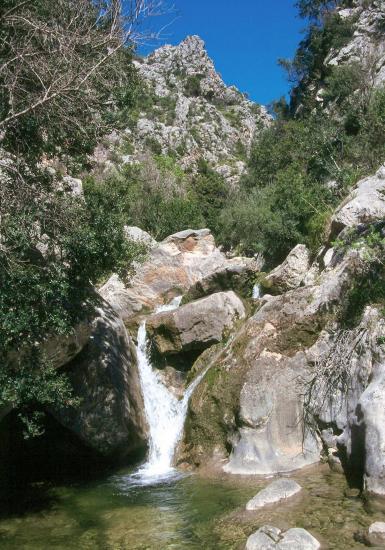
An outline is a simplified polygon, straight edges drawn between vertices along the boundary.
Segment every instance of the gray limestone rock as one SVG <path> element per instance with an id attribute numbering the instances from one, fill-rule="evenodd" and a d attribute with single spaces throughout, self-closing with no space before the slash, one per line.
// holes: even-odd
<path id="1" fill-rule="evenodd" d="M 306 246 L 299 243 L 289 254 L 282 264 L 277 267 L 267 275 L 264 281 L 264 285 L 273 293 L 282 293 L 299 287 L 310 269 L 310 252 Z"/>
<path id="2" fill-rule="evenodd" d="M 285 478 L 281 478 L 272 482 L 268 486 L 263 489 L 247 503 L 246 508 L 248 510 L 256 510 L 265 506 L 268 505 L 279 503 L 295 495 L 301 491 L 301 486 L 293 480 Z"/>
<path id="3" fill-rule="evenodd" d="M 163 355 L 171 355 L 196 350 L 203 350 L 212 345 L 221 341 L 237 320 L 245 318 L 245 310 L 242 302 L 233 291 L 216 293 L 185 305 L 175 310 L 155 314 L 149 318 L 146 325 L 149 336 L 157 351 Z"/>
<path id="4" fill-rule="evenodd" d="M 285 532 L 282 532 L 277 528 L 270 526 L 263 526 L 255 533 L 248 538 L 246 545 L 245 550 L 317 550 L 322 547 L 319 542 L 307 531 L 301 528 L 292 528 Z"/>

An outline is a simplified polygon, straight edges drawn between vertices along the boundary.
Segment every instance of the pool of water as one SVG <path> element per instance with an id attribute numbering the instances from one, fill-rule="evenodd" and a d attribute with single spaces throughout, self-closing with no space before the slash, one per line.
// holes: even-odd
<path id="1" fill-rule="evenodd" d="M 19 506 L 4 507 L 0 520 L 0 549 L 82 549 L 110 550 L 189 549 L 243 549 L 248 535 L 263 524 L 269 523 L 284 529 L 295 526 L 308 528 L 327 548 L 342 550 L 365 549 L 354 534 L 366 530 L 373 521 L 384 520 L 383 512 L 368 510 L 360 498 L 349 489 L 343 476 L 330 472 L 325 466 L 293 476 L 304 488 L 302 494 L 287 503 L 258 512 L 245 512 L 245 504 L 259 489 L 267 484 L 268 480 L 223 476 L 206 478 L 196 475 L 181 475 L 165 479 L 161 483 L 141 485 L 132 478 L 129 471 L 123 471 L 86 484 L 51 486 L 41 483 L 32 486 L 20 496 Z"/>

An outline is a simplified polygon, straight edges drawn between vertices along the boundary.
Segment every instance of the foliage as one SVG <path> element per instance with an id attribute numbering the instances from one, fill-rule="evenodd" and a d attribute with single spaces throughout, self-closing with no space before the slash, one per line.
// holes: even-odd
<path id="1" fill-rule="evenodd" d="M 123 31 L 124 23 L 130 29 L 137 16 L 135 1 L 123 19 L 121 1 L 81 0 L 77 2 L 41 0 L 34 2 L 18 2 L 14 0 L 6 0 L 1 3 L 0 14 L 0 48 L 1 52 L 0 71 L 0 130 L 4 132 L 3 147 L 18 154 L 39 157 L 43 151 L 49 154 L 62 155 L 67 154 L 76 156 L 79 149 L 89 153 L 97 140 L 115 121 L 114 110 L 131 105 L 134 71 L 131 62 L 131 49 L 123 47 L 130 42 L 132 31 Z"/>
<path id="2" fill-rule="evenodd" d="M 185 86 L 185 94 L 190 97 L 199 97 L 201 94 L 201 76 L 199 75 L 190 75 L 186 77 Z"/>
<path id="3" fill-rule="evenodd" d="M 194 178 L 193 187 L 196 200 L 199 205 L 199 209 L 205 221 L 205 225 L 211 229 L 214 233 L 218 235 L 220 231 L 220 224 L 219 220 L 220 214 L 226 203 L 229 195 L 228 186 L 221 175 L 212 170 L 204 160 L 200 159 L 197 176 Z"/>
<path id="4" fill-rule="evenodd" d="M 23 357 L 23 363 L 8 369 L 0 369 L 0 406 L 6 406 L 10 403 L 19 410 L 19 417 L 24 425 L 24 438 L 41 436 L 44 431 L 41 426 L 44 415 L 42 411 L 34 410 L 38 406 L 77 406 L 80 401 L 72 396 L 72 388 L 66 375 L 58 372 L 42 358 L 37 348 L 33 348 L 28 357 Z"/>
<path id="5" fill-rule="evenodd" d="M 67 333 L 82 316 L 86 316 L 93 300 L 92 285 L 112 270 L 126 271 L 143 251 L 125 239 L 123 213 L 116 195 L 106 188 L 99 188 L 86 181 L 84 198 L 72 195 L 61 176 L 70 168 L 84 169 L 87 157 L 102 134 L 119 125 L 133 105 L 137 77 L 131 61 L 134 24 L 150 6 L 141 1 L 133 2 L 123 18 L 120 2 L 80 0 L 76 2 L 39 0 L 35 2 L 20 2 L 5 0 L 0 5 L 0 264 L 0 368 L 1 404 L 10 402 L 22 412 L 27 408 L 33 415 L 24 421 L 29 430 L 38 435 L 38 415 L 33 409 L 44 405 L 64 406 L 75 403 L 70 396 L 70 387 L 65 378 L 45 361 L 43 341 L 53 335 Z"/>
<path id="6" fill-rule="evenodd" d="M 347 234 L 341 242 L 337 243 L 337 249 L 345 252 L 350 249 L 357 249 L 363 261 L 363 267 L 362 271 L 355 279 L 352 287 L 347 294 L 345 302 L 340 313 L 340 320 L 343 325 L 349 328 L 355 327 L 360 320 L 364 309 L 369 304 L 380 305 L 385 315 L 385 266 L 383 260 L 385 248 L 384 223 L 380 222 L 371 225 L 363 230 L 359 228 L 354 230 Z"/>

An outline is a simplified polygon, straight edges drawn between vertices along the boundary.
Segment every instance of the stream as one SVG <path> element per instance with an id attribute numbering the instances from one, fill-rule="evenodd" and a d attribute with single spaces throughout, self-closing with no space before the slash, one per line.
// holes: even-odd
<path id="1" fill-rule="evenodd" d="M 321 466 L 293 476 L 304 488 L 301 497 L 281 505 L 254 512 L 245 512 L 245 503 L 268 482 L 262 479 L 224 476 L 204 478 L 198 475 L 181 475 L 155 484 L 149 483 L 139 486 L 133 482 L 132 470 L 120 471 L 93 482 L 80 484 L 45 485 L 40 482 L 31 488 L 31 493 L 21 495 L 18 508 L 12 512 L 3 510 L 0 516 L 0 549 L 5 550 L 87 549 L 98 550 L 181 550 L 186 549 L 203 550 L 243 550 L 248 535 L 266 522 L 284 529 L 294 526 L 307 528 L 322 542 L 324 549 L 346 550 L 359 549 L 364 550 L 365 546 L 354 539 L 354 534 L 366 530 L 373 521 L 384 520 L 384 515 L 379 512 L 368 513 L 361 499 L 351 494 L 343 476 L 329 471 L 328 466 Z"/>
<path id="2" fill-rule="evenodd" d="M 245 512 L 246 502 L 271 481 L 259 477 L 233 476 L 222 473 L 201 474 L 178 471 L 173 465 L 174 452 L 182 434 L 190 395 L 204 375 L 205 370 L 189 385 L 180 401 L 165 385 L 150 362 L 145 321 L 139 327 L 137 348 L 139 373 L 144 395 L 145 411 L 149 427 L 149 450 L 147 460 L 137 468 L 126 468 L 112 472 L 101 471 L 84 482 L 84 477 L 20 482 L 7 495 L 3 490 L 0 500 L 0 549 L 5 550 L 44 550 L 49 549 L 80 550 L 243 550 L 248 536 L 263 525 L 270 524 L 285 530 L 291 527 L 302 527 L 310 531 L 322 544 L 323 549 L 344 550 L 365 549 L 361 536 L 372 522 L 385 520 L 382 510 L 370 510 L 359 496 L 357 491 L 350 489 L 343 475 L 331 472 L 328 466 L 322 465 L 296 472 L 292 477 L 302 485 L 303 491 L 297 496 L 282 504 L 253 512 Z M 169 305 L 158 308 L 158 312 L 177 308 L 181 300 L 177 297 Z M 255 295 L 261 291 L 256 286 Z"/>

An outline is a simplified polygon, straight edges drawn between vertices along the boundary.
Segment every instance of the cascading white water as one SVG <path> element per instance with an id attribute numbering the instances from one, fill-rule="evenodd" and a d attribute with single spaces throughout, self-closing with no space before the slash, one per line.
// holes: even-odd
<path id="1" fill-rule="evenodd" d="M 138 332 L 137 354 L 138 358 L 138 367 L 144 402 L 145 412 L 149 428 L 149 454 L 147 462 L 136 472 L 135 477 L 141 479 L 145 482 L 164 478 L 175 472 L 172 463 L 175 449 L 182 433 L 190 396 L 204 375 L 206 371 L 202 372 L 188 387 L 181 401 L 163 384 L 157 372 L 152 367 L 149 357 L 145 320 L 140 325 Z M 180 305 L 181 297 L 175 299 L 168 305 L 159 307 L 156 312 L 175 310 Z"/>
<path id="2" fill-rule="evenodd" d="M 252 294 L 252 298 L 255 299 L 259 299 L 261 296 L 261 288 L 259 284 L 255 284 L 253 288 Z"/>

